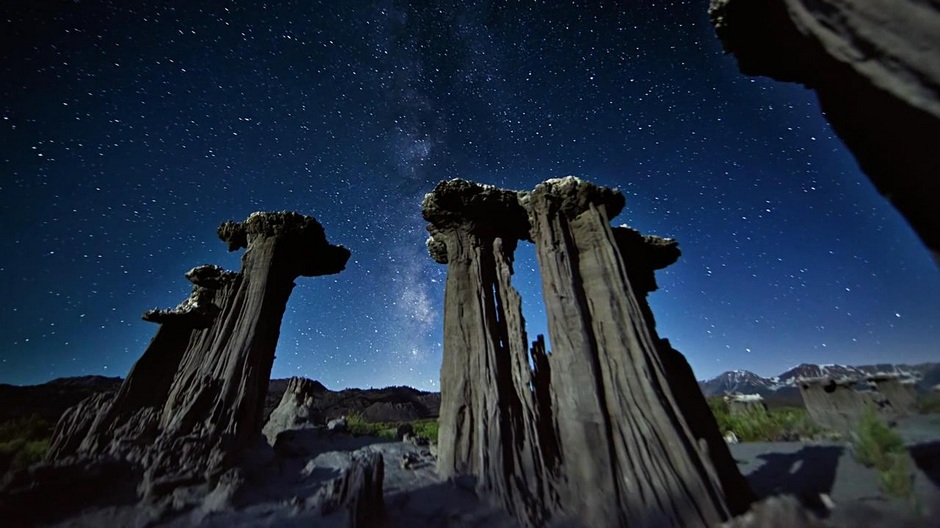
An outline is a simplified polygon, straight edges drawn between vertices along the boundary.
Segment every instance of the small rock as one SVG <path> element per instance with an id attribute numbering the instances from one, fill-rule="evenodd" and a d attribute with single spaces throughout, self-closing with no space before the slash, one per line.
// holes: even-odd
<path id="1" fill-rule="evenodd" d="M 347 429 L 347 420 L 343 417 L 330 420 L 327 425 L 328 430 L 332 431 L 341 432 L 345 432 Z"/>
<path id="2" fill-rule="evenodd" d="M 396 438 L 398 441 L 402 441 L 406 435 L 414 435 L 414 429 L 411 423 L 405 423 L 398 426 L 396 433 Z"/>
<path id="3" fill-rule="evenodd" d="M 437 443 L 431 443 L 429 446 L 429 454 L 433 457 L 437 457 L 438 453 Z"/>
<path id="4" fill-rule="evenodd" d="M 835 508 L 835 503 L 828 494 L 824 493 L 819 493 L 820 500 L 827 509 L 831 511 Z"/>
<path id="5" fill-rule="evenodd" d="M 724 440 L 729 444 L 735 444 L 739 443 L 739 440 L 735 433 L 731 431 L 730 431 L 724 435 Z"/>
<path id="6" fill-rule="evenodd" d="M 405 434 L 403 437 L 403 442 L 413 445 L 417 447 L 424 447 L 429 446 L 430 440 L 425 436 L 409 434 Z"/>
<path id="7" fill-rule="evenodd" d="M 401 469 L 413 469 L 419 461 L 418 457 L 413 453 L 403 453 L 401 461 Z"/>

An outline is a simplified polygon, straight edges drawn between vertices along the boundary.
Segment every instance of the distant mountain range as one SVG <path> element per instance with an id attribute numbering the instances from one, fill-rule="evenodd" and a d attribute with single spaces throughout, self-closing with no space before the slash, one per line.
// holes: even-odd
<path id="1" fill-rule="evenodd" d="M 797 384 L 799 379 L 827 376 L 832 377 L 859 377 L 879 373 L 896 374 L 915 381 L 919 390 L 925 392 L 929 391 L 940 382 L 940 363 L 933 362 L 914 365 L 879 364 L 875 365 L 851 366 L 831 364 L 822 365 L 812 364 L 802 364 L 795 366 L 776 376 L 766 378 L 746 370 L 737 370 L 725 372 L 709 380 L 699 380 L 699 386 L 706 397 L 721 395 L 733 392 L 748 394 L 759 394 L 766 399 L 797 401 L 801 401 Z"/>
<path id="2" fill-rule="evenodd" d="M 333 392 L 315 381 L 314 415 L 322 421 L 352 412 L 361 412 L 366 420 L 390 422 L 436 417 L 440 406 L 440 394 L 421 391 L 407 387 L 390 387 L 378 389 L 347 389 Z M 67 378 L 59 378 L 43 384 L 28 386 L 19 386 L 0 384 L 0 424 L 12 419 L 23 418 L 36 414 L 51 423 L 56 423 L 65 410 L 97 392 L 115 391 L 120 388 L 122 381 L 119 377 L 83 376 Z M 274 379 L 270 381 L 264 409 L 265 420 L 279 403 L 288 383 L 288 379 Z"/>

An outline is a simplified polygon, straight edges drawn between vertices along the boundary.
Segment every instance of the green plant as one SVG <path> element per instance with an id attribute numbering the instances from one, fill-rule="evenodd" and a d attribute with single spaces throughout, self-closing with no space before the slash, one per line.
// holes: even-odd
<path id="1" fill-rule="evenodd" d="M 885 422 L 881 420 L 872 406 L 868 406 L 863 412 L 855 428 L 853 436 L 853 454 L 856 460 L 864 465 L 875 468 L 881 471 L 889 469 L 892 464 L 891 454 L 897 454 L 906 453 L 903 441 Z"/>
<path id="2" fill-rule="evenodd" d="M 824 430 L 810 420 L 805 409 L 790 407 L 784 407 L 767 411 L 759 411 L 736 415 L 732 415 L 728 406 L 722 397 L 712 397 L 707 399 L 708 405 L 716 419 L 720 430 L 723 435 L 733 431 L 738 439 L 745 442 L 762 441 L 766 442 L 783 440 L 798 437 L 803 438 L 812 437 L 821 434 Z"/>
<path id="3" fill-rule="evenodd" d="M 930 393 L 919 396 L 917 403 L 917 411 L 921 414 L 931 414 L 940 413 L 940 394 L 934 393 Z"/>
<path id="4" fill-rule="evenodd" d="M 912 464 L 910 456 L 906 453 L 892 453 L 887 457 L 891 460 L 887 469 L 878 472 L 879 487 L 890 496 L 903 498 L 912 496 L 913 491 Z"/>
<path id="5" fill-rule="evenodd" d="M 42 460 L 48 449 L 53 426 L 38 415 L 33 415 L 28 417 L 11 420 L 0 425 L 0 471 L 23 468 Z"/>
<path id="6" fill-rule="evenodd" d="M 428 438 L 435 443 L 438 441 L 438 436 L 439 424 L 437 419 L 429 419 L 425 420 L 420 420 L 412 422 L 413 427 L 416 435 L 423 436 Z"/>
<path id="7" fill-rule="evenodd" d="M 861 415 L 853 433 L 853 455 L 857 461 L 866 466 L 877 470 L 879 485 L 883 492 L 891 496 L 904 498 L 912 496 L 912 461 L 902 438 L 879 417 L 873 406 L 867 406 Z"/>

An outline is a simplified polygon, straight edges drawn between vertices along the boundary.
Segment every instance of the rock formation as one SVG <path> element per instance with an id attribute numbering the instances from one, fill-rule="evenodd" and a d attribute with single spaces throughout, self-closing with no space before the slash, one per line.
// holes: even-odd
<path id="1" fill-rule="evenodd" d="M 800 391 L 811 419 L 821 426 L 845 433 L 853 430 L 866 408 L 873 407 L 885 419 L 891 420 L 911 413 L 916 405 L 916 394 L 911 384 L 902 382 L 896 375 L 872 375 L 864 378 L 846 378 L 836 379 L 827 377 L 804 379 L 799 380 Z"/>
<path id="2" fill-rule="evenodd" d="M 903 214 L 940 263 L 940 216 L 935 211 L 940 192 L 940 150 L 935 147 L 940 134 L 940 10 L 935 2 L 912 0 L 853 0 L 838 2 L 831 0 L 711 0 L 709 15 L 725 50 L 735 55 L 741 71 L 748 75 L 763 75 L 782 81 L 797 82 L 815 90 L 825 116 L 875 185 Z"/>
<path id="3" fill-rule="evenodd" d="M 883 395 L 890 403 L 891 411 L 898 416 L 904 416 L 912 414 L 916 412 L 918 398 L 916 388 L 916 381 L 912 379 L 903 379 L 896 375 L 890 374 L 872 375 L 865 378 L 868 383 L 878 392 Z"/>
<path id="4" fill-rule="evenodd" d="M 757 413 L 763 413 L 767 411 L 767 406 L 762 396 L 758 394 L 732 394 L 724 396 L 724 399 L 728 406 L 730 415 L 743 415 Z"/>
<path id="5" fill-rule="evenodd" d="M 445 478 L 466 474 L 478 476 L 478 488 L 486 495 L 500 499 L 509 510 L 525 521 L 538 525 L 547 523 L 554 500 L 544 464 L 535 425 L 533 396 L 529 388 L 532 378 L 527 362 L 528 345 L 521 312 L 521 298 L 509 282 L 512 271 L 513 253 L 519 239 L 527 239 L 529 226 L 525 209 L 520 205 L 517 193 L 461 180 L 440 183 L 423 201 L 423 216 L 430 224 L 429 252 L 436 262 L 448 264 L 444 306 L 444 355 L 441 373 L 441 400 L 438 443 L 438 473 Z"/>
<path id="6" fill-rule="evenodd" d="M 321 511 L 325 515 L 341 509 L 344 511 L 348 528 L 366 528 L 377 526 L 383 515 L 384 503 L 383 491 L 384 477 L 384 459 L 380 453 L 372 453 L 360 458 L 354 459 L 352 465 L 339 477 L 331 481 L 323 491 Z"/>
<path id="7" fill-rule="evenodd" d="M 323 419 L 314 407 L 314 400 L 322 390 L 322 385 L 306 378 L 292 377 L 289 381 L 286 389 L 278 406 L 271 414 L 263 428 L 263 433 L 270 444 L 274 445 L 278 433 L 287 430 L 321 423 Z"/>
<path id="8" fill-rule="evenodd" d="M 731 513 L 736 515 L 745 512 L 756 498 L 745 478 L 737 469 L 737 465 L 728 447 L 727 439 L 721 435 L 716 419 L 698 385 L 693 371 L 683 355 L 672 347 L 668 339 L 659 338 L 654 316 L 647 300 L 649 294 L 659 288 L 655 280 L 655 271 L 675 263 L 681 254 L 676 240 L 649 235 L 645 236 L 625 225 L 612 229 L 617 247 L 623 260 L 628 280 L 634 290 L 634 294 L 648 331 L 655 344 L 675 400 L 694 438 L 705 445 L 705 451 L 718 475 Z"/>
<path id="9" fill-rule="evenodd" d="M 264 401 L 285 306 L 297 277 L 338 273 L 344 268 L 350 251 L 328 243 L 320 223 L 308 216 L 286 213 L 253 213 L 244 223 L 226 222 L 219 227 L 218 235 L 233 250 L 245 248 L 240 273 L 227 272 L 216 266 L 199 266 L 185 275 L 194 284 L 191 296 L 173 310 L 150 310 L 142 318 L 160 324 L 155 336 L 113 397 L 88 400 L 64 415 L 57 426 L 47 460 L 109 456 L 130 462 L 144 470 L 140 492 L 149 499 L 159 499 L 178 487 L 206 484 L 211 488 L 235 462 L 237 455 L 260 439 Z"/>
<path id="10" fill-rule="evenodd" d="M 727 454 L 715 422 L 699 421 L 694 432 L 685 414 L 697 406 L 678 402 L 692 394 L 707 408 L 691 372 L 667 373 L 676 358 L 663 359 L 649 309 L 637 296 L 656 288 L 651 272 L 679 256 L 674 243 L 655 238 L 643 243 L 657 259 L 634 251 L 623 257 L 609 222 L 625 205 L 621 193 L 571 177 L 544 182 L 531 193 L 513 192 L 456 180 L 441 183 L 423 201 L 423 215 L 430 224 L 429 252 L 436 261 L 448 264 L 445 303 L 439 453 L 439 471 L 442 475 L 475 474 L 479 491 L 498 500 L 525 525 L 534 526 L 574 518 L 588 526 L 710 526 L 727 519 L 734 501 L 725 494 L 743 481 L 728 453 L 728 464 L 713 464 L 708 438 L 716 438 Z M 520 298 L 511 284 L 513 251 L 519 239 L 535 241 L 553 350 L 549 354 L 540 338 L 528 349 Z M 721 478 L 720 471 L 731 471 L 731 477 Z"/>

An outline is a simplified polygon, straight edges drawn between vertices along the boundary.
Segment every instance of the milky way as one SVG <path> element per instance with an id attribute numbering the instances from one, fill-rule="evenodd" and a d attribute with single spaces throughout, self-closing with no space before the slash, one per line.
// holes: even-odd
<path id="1" fill-rule="evenodd" d="M 833 363 L 918 362 L 939 358 L 940 273 L 902 218 L 875 191 L 823 118 L 812 93 L 802 87 L 744 77 L 721 51 L 702 1 L 582 7 L 492 2 L 192 2 L 171 9 L 161 2 L 5 2 L 0 76 L 1 250 L 0 382 L 22 384 L 81 374 L 125 375 L 156 329 L 138 318 L 149 307 L 173 307 L 189 293 L 183 274 L 196 264 L 215 263 L 237 270 L 239 258 L 214 237 L 217 224 L 261 210 L 294 210 L 320 219 L 331 241 L 353 251 L 345 273 L 298 281 L 284 319 L 273 376 L 309 376 L 332 388 L 402 385 L 436 390 L 441 358 L 442 304 L 446 268 L 428 258 L 419 201 L 439 180 L 459 177 L 515 189 L 529 189 L 544 179 L 572 174 L 625 192 L 628 208 L 613 222 L 679 240 L 684 256 L 659 276 L 660 291 L 650 295 L 660 333 L 687 356 L 700 378 L 738 367 L 771 376 L 799 362 Z M 534 250 L 523 243 L 517 253 L 515 282 L 523 295 L 530 336 L 546 332 Z"/>

